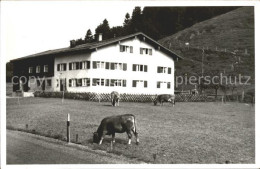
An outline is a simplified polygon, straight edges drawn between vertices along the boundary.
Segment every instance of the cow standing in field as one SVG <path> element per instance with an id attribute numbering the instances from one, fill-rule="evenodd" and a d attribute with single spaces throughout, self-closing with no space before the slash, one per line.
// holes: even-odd
<path id="1" fill-rule="evenodd" d="M 159 102 L 161 106 L 162 106 L 164 102 L 170 102 L 172 105 L 173 107 L 175 104 L 175 96 L 174 95 L 166 94 L 161 94 L 160 96 L 159 94 L 154 102 L 154 105 L 157 105 L 157 102 Z"/>
<path id="2" fill-rule="evenodd" d="M 136 130 L 136 120 L 134 115 L 130 114 L 126 114 L 124 115 L 112 116 L 104 118 L 101 122 L 101 123 L 96 132 L 93 133 L 93 142 L 96 143 L 102 144 L 103 138 L 104 140 L 105 135 L 112 135 L 112 142 L 115 143 L 115 133 L 122 133 L 126 132 L 128 136 L 129 140 L 128 139 L 128 144 L 131 144 L 131 140 L 132 136 L 131 131 L 135 136 L 136 140 L 136 144 L 140 143 L 139 142 L 138 134 Z"/>
<path id="3" fill-rule="evenodd" d="M 118 107 L 119 106 L 120 94 L 118 92 L 114 91 L 112 92 L 111 93 L 111 100 L 112 106 L 116 106 L 116 102 Z"/>

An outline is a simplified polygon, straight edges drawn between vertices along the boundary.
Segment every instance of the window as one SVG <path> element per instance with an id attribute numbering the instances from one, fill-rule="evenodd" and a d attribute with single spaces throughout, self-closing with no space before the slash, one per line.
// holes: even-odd
<path id="1" fill-rule="evenodd" d="M 121 63 L 113 63 L 114 65 L 114 70 L 123 70 L 123 64 Z"/>
<path id="2" fill-rule="evenodd" d="M 47 86 L 51 87 L 52 85 L 52 80 L 51 79 L 47 79 Z"/>
<path id="3" fill-rule="evenodd" d="M 122 86 L 122 80 L 118 80 L 118 79 L 114 81 L 114 86 Z"/>
<path id="4" fill-rule="evenodd" d="M 76 87 L 77 86 L 76 83 L 77 85 L 77 80 L 75 79 L 69 79 L 69 87 Z"/>
<path id="5" fill-rule="evenodd" d="M 36 66 L 36 73 L 40 73 L 40 66 Z"/>
<path id="6" fill-rule="evenodd" d="M 83 78 L 82 81 L 82 86 L 90 86 L 90 78 Z"/>
<path id="7" fill-rule="evenodd" d="M 169 82 L 157 81 L 157 88 L 160 88 L 167 89 L 165 88 L 170 89 L 171 87 L 171 82 Z"/>
<path id="8" fill-rule="evenodd" d="M 121 70 L 126 71 L 127 69 L 127 64 L 125 63 L 117 63 L 105 62 L 102 62 L 98 63 L 93 63 L 93 65 L 96 64 L 97 69 L 98 67 L 103 69 L 112 70 Z"/>
<path id="9" fill-rule="evenodd" d="M 147 88 L 148 84 L 147 81 L 143 80 L 133 80 L 133 86 L 132 84 L 133 87 L 142 88 Z"/>
<path id="10" fill-rule="evenodd" d="M 44 72 L 48 72 L 48 65 L 44 65 Z"/>
<path id="11" fill-rule="evenodd" d="M 63 64 L 58 64 L 57 67 L 57 71 L 66 71 L 66 63 L 61 63 Z"/>
<path id="12" fill-rule="evenodd" d="M 124 52 L 133 53 L 133 46 L 120 45 L 120 52 Z"/>
<path id="13" fill-rule="evenodd" d="M 81 68 L 84 69 L 90 69 L 90 61 L 85 61 L 81 62 L 81 64 L 82 65 Z"/>
<path id="14" fill-rule="evenodd" d="M 70 63 L 69 64 L 69 70 L 76 70 L 81 69 L 82 66 L 81 62 L 72 62 Z"/>
<path id="15" fill-rule="evenodd" d="M 29 67 L 29 73 L 33 73 L 33 67 Z"/>
<path id="16" fill-rule="evenodd" d="M 167 74 L 165 73 L 171 74 L 171 68 L 169 67 L 164 67 L 158 66 L 157 69 L 157 73 L 164 73 Z"/>
<path id="17" fill-rule="evenodd" d="M 93 69 L 105 69 L 105 62 L 99 61 L 93 61 Z"/>
<path id="18" fill-rule="evenodd" d="M 146 48 L 140 48 L 140 54 L 151 55 L 152 55 L 152 49 L 148 48 L 150 49 Z"/>
<path id="19" fill-rule="evenodd" d="M 133 71 L 136 71 L 147 72 L 148 69 L 147 65 L 145 65 L 133 64 Z"/>

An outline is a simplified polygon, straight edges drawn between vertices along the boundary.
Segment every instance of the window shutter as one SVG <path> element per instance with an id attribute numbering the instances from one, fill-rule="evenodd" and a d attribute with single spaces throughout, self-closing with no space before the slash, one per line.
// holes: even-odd
<path id="1" fill-rule="evenodd" d="M 72 85 L 71 83 L 72 83 L 71 79 L 69 79 L 69 87 L 73 86 Z"/>
<path id="2" fill-rule="evenodd" d="M 152 55 L 152 49 L 149 49 L 149 55 Z"/>
<path id="3" fill-rule="evenodd" d="M 92 86 L 96 86 L 96 80 L 98 79 L 93 79 L 92 84 Z"/>
<path id="4" fill-rule="evenodd" d="M 144 81 L 144 87 L 147 88 L 147 81 Z"/>
<path id="5" fill-rule="evenodd" d="M 72 63 L 69 63 L 69 70 L 72 70 Z"/>
<path id="6" fill-rule="evenodd" d="M 97 62 L 95 61 L 93 61 L 93 69 L 97 69 Z"/>
<path id="7" fill-rule="evenodd" d="M 57 71 L 60 71 L 60 64 L 57 64 Z"/>
<path id="8" fill-rule="evenodd" d="M 109 62 L 105 62 L 105 69 L 109 69 Z"/>
<path id="9" fill-rule="evenodd" d="M 123 65 L 123 70 L 126 71 L 127 69 L 127 64 L 125 62 Z"/>
<path id="10" fill-rule="evenodd" d="M 168 74 L 171 74 L 171 68 L 169 66 L 168 70 Z"/>
<path id="11" fill-rule="evenodd" d="M 133 71 L 136 71 L 136 64 L 133 64 Z"/>
<path id="12" fill-rule="evenodd" d="M 140 54 L 143 54 L 143 48 L 140 48 Z"/>
<path id="13" fill-rule="evenodd" d="M 111 70 L 114 70 L 115 68 L 115 63 L 111 63 Z"/>
<path id="14" fill-rule="evenodd" d="M 79 62 L 76 62 L 76 70 L 80 69 L 79 68 Z"/>
<path id="15" fill-rule="evenodd" d="M 133 80 L 133 87 L 136 87 L 136 80 Z"/>
<path id="16" fill-rule="evenodd" d="M 82 66 L 83 62 L 79 62 L 79 69 L 82 69 Z"/>
<path id="17" fill-rule="evenodd" d="M 133 46 L 130 46 L 130 53 L 133 53 Z"/>
<path id="18" fill-rule="evenodd" d="M 91 80 L 90 82 L 90 78 L 87 78 L 87 86 L 90 86 Z"/>
<path id="19" fill-rule="evenodd" d="M 109 79 L 106 79 L 105 82 L 105 86 L 109 86 Z"/>
<path id="20" fill-rule="evenodd" d="M 114 86 L 115 79 L 111 79 L 110 82 L 110 86 Z"/>
<path id="21" fill-rule="evenodd" d="M 65 62 L 64 67 L 64 71 L 66 71 L 66 68 L 67 64 Z"/>
<path id="22" fill-rule="evenodd" d="M 120 45 L 120 52 L 123 52 L 123 47 L 124 46 Z"/>
<path id="23" fill-rule="evenodd" d="M 160 88 L 160 82 L 157 82 L 157 88 Z"/>
<path id="24" fill-rule="evenodd" d="M 160 70 L 161 70 L 159 66 L 157 68 L 157 73 L 161 73 Z"/>
<path id="25" fill-rule="evenodd" d="M 123 87 L 126 87 L 126 80 L 123 80 Z"/>
<path id="26" fill-rule="evenodd" d="M 144 65 L 144 72 L 147 72 L 147 65 Z"/>
<path id="27" fill-rule="evenodd" d="M 140 71 L 144 71 L 143 68 L 145 66 L 141 65 L 140 66 Z"/>
<path id="28" fill-rule="evenodd" d="M 167 84 L 167 88 L 170 89 L 171 87 L 171 83 L 169 81 Z"/>
<path id="29" fill-rule="evenodd" d="M 90 69 L 90 61 L 87 61 L 87 69 Z"/>

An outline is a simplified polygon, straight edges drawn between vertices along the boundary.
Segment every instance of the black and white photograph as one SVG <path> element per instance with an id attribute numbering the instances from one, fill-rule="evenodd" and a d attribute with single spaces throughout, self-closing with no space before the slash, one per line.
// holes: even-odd
<path id="1" fill-rule="evenodd" d="M 1 150 L 3 167 L 64 164 L 89 164 L 95 166 L 105 164 L 141 164 L 140 166 L 148 164 L 169 164 L 173 166 L 181 164 L 206 164 L 213 165 L 248 164 L 253 166 L 257 165 L 256 152 L 256 124 L 255 65 L 256 15 L 257 3 L 208 3 L 187 3 L 146 1 L 139 3 L 135 1 L 96 1 L 3 1 L 1 5 L 1 64 L 1 76 L 4 80 L 1 85 L 1 105 Z"/>

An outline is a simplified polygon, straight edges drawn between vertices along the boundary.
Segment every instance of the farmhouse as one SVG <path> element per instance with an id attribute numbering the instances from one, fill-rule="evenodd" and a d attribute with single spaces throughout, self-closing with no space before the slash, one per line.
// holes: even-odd
<path id="1" fill-rule="evenodd" d="M 75 41 L 70 41 L 70 46 L 65 48 L 50 50 L 43 52 L 12 60 L 14 67 L 14 77 L 13 91 L 21 90 L 26 92 L 43 91 L 53 91 L 84 92 L 109 93 L 113 91 L 117 91 L 121 93 L 136 94 L 174 94 L 174 67 L 175 63 L 180 57 L 154 40 L 140 32 L 129 35 L 106 40 L 102 40 L 102 34 L 99 34 L 97 41 L 92 43 L 88 43 L 81 45 L 75 45 Z"/>

